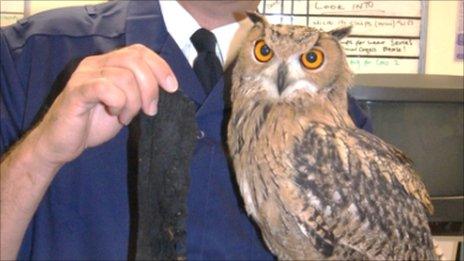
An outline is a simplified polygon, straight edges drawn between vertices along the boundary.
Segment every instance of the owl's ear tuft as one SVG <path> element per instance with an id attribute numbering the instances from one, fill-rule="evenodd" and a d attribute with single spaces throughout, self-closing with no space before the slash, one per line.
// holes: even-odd
<path id="1" fill-rule="evenodd" d="M 246 13 L 249 18 L 254 24 L 258 24 L 260 23 L 264 25 L 268 24 L 267 23 L 267 21 L 265 17 L 260 14 L 256 12 L 246 12 Z"/>
<path id="2" fill-rule="evenodd" d="M 350 34 L 352 29 L 352 26 L 348 26 L 346 27 L 338 28 L 331 31 L 328 33 L 338 40 L 340 40 L 344 38 Z"/>

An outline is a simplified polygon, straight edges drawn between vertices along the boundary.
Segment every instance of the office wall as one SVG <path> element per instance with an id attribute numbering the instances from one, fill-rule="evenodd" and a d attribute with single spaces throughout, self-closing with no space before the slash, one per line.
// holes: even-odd
<path id="1" fill-rule="evenodd" d="M 428 1 L 428 17 L 425 72 L 428 74 L 439 74 L 458 75 L 463 76 L 464 65 L 462 61 L 455 60 L 455 50 L 456 32 L 458 20 L 458 5 L 460 0 L 435 0 L 433 1 Z M 30 0 L 29 7 L 30 14 L 34 14 L 38 12 L 53 8 L 77 5 L 82 5 L 105 2 L 107 0 L 85 0 L 63 1 L 53 0 L 55 1 Z M 9 0 L 7 1 L 0 1 L 2 10 L 22 8 L 24 0 Z M 10 20 L 10 21 L 15 18 L 11 16 Z"/>
<path id="2" fill-rule="evenodd" d="M 463 76 L 464 72 L 464 65 L 462 60 L 455 60 L 455 50 L 456 32 L 458 21 L 458 7 L 459 1 L 455 0 L 436 0 L 432 1 L 428 1 L 429 8 L 428 12 L 428 16 L 426 56 L 426 68 L 425 72 L 428 74 L 441 74 L 458 75 Z"/>

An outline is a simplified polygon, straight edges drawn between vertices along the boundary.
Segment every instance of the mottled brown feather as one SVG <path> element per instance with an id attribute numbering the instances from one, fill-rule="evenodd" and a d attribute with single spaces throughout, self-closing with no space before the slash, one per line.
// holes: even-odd
<path id="1" fill-rule="evenodd" d="M 237 180 L 247 211 L 258 224 L 268 247 L 279 259 L 290 260 L 329 259 L 333 260 L 348 259 L 435 259 L 426 210 L 432 212 L 433 208 L 424 185 L 414 170 L 411 162 L 402 152 L 371 134 L 356 128 L 347 112 L 347 89 L 351 86 L 352 74 L 347 65 L 345 56 L 337 40 L 349 31 L 344 29 L 325 33 L 312 28 L 297 26 L 271 25 L 255 16 L 256 23 L 244 44 L 233 73 L 232 100 L 232 113 L 228 128 L 228 143 L 234 166 Z M 299 57 L 316 45 L 324 52 L 325 60 L 321 68 L 313 71 L 303 68 L 299 63 Z M 268 63 L 258 62 L 253 55 L 254 42 L 264 40 L 274 52 L 274 56 Z M 285 82 L 287 86 L 276 88 L 279 82 Z"/>

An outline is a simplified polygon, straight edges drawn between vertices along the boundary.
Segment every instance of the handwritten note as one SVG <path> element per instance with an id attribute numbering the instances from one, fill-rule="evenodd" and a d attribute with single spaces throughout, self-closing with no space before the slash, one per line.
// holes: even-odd
<path id="1" fill-rule="evenodd" d="M 389 38 L 391 39 L 383 38 L 367 38 L 349 37 L 351 38 L 343 39 L 341 42 L 345 49 L 345 52 L 349 57 L 359 55 L 365 56 L 374 55 L 380 56 L 381 55 L 385 56 L 406 57 L 419 57 L 419 39 L 399 39 Z"/>
<path id="2" fill-rule="evenodd" d="M 420 0 L 408 1 L 345 1 L 267 0 L 262 0 L 258 9 L 273 23 L 279 23 L 310 26 L 326 31 L 345 26 L 353 26 L 352 33 L 349 37 L 341 41 L 349 60 L 350 67 L 357 73 L 417 73 L 419 69 L 421 38 L 420 30 L 421 24 L 421 4 Z"/>
<path id="3" fill-rule="evenodd" d="M 418 60 L 414 59 L 406 59 L 384 58 L 348 58 L 348 63 L 350 67 L 354 72 L 359 74 L 362 73 L 404 73 L 413 74 L 417 73 L 417 69 L 419 65 Z"/>

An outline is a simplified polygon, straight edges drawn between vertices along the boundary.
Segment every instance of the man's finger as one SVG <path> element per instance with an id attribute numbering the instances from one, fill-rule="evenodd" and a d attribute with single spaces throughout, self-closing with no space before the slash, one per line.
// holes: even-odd
<path id="1" fill-rule="evenodd" d="M 124 123 L 130 122 L 134 116 L 138 113 L 142 105 L 142 101 L 140 89 L 137 82 L 136 77 L 132 71 L 124 68 L 114 67 L 104 67 L 101 73 L 103 77 L 111 81 L 113 85 L 123 91 L 126 97 L 126 102 L 124 107 L 119 116 L 120 121 Z"/>
<path id="2" fill-rule="evenodd" d="M 144 46 L 139 44 L 134 45 L 130 48 L 135 48 L 141 52 L 143 57 L 146 62 L 150 67 L 158 82 L 165 90 L 169 92 L 175 92 L 178 88 L 178 82 L 172 70 L 165 60 L 163 59 L 157 54 L 155 52 Z"/>
<path id="3" fill-rule="evenodd" d="M 127 98 L 124 92 L 120 89 L 113 85 L 111 81 L 102 77 L 91 80 L 85 84 L 80 88 L 76 88 L 77 95 L 68 95 L 75 101 L 71 101 L 82 105 L 85 109 L 80 113 L 86 114 L 99 103 L 103 104 L 107 109 L 108 112 L 114 116 L 119 115 L 125 107 Z"/>
<path id="4" fill-rule="evenodd" d="M 137 48 L 131 47 L 133 48 L 125 48 L 113 53 L 109 53 L 107 57 L 102 57 L 105 61 L 104 67 L 117 67 L 130 70 L 136 78 L 141 95 L 142 103 L 142 107 L 145 113 L 152 115 L 155 113 L 152 103 L 158 100 L 158 79 L 150 66 L 144 57 L 141 47 Z M 158 67 L 163 68 L 163 65 Z"/>

